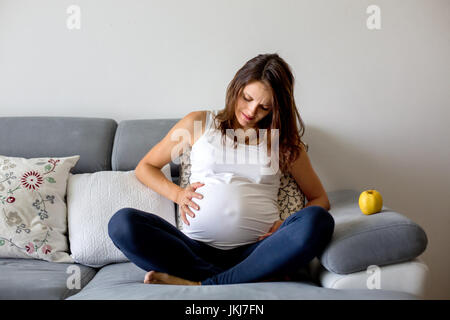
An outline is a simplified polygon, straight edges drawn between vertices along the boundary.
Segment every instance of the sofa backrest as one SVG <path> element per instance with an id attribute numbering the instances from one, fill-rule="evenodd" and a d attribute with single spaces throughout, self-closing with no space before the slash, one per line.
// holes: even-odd
<path id="1" fill-rule="evenodd" d="M 117 122 L 112 119 L 77 117 L 0 117 L 0 154 L 8 156 L 29 158 L 44 157 L 63 157 L 75 155 L 81 155 L 77 165 L 72 169 L 71 173 L 89 173 L 107 170 L 111 170 L 111 156 L 113 145 L 113 141 L 117 126 Z"/>
<path id="2" fill-rule="evenodd" d="M 144 155 L 166 135 L 169 131 L 180 119 L 123 120 L 118 124 L 114 119 L 81 117 L 0 117 L 0 155 L 29 158 L 42 157 L 62 157 L 76 155 L 80 155 L 80 159 L 71 172 L 75 174 L 114 170 L 119 171 L 126 171 L 133 170 Z M 171 172 L 174 182 L 178 184 L 179 172 L 179 165 L 171 162 Z"/>
<path id="3" fill-rule="evenodd" d="M 180 119 L 147 119 L 145 120 L 125 120 L 120 122 L 117 129 L 114 141 L 112 156 L 112 170 L 127 171 L 135 169 L 138 163 L 147 153 L 151 148 L 164 138 L 169 131 Z M 172 179 L 178 184 L 179 170 L 179 165 L 171 161 L 170 163 Z"/>

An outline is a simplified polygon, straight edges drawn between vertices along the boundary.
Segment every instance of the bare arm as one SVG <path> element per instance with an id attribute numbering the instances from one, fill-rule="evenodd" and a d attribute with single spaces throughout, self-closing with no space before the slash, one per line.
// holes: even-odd
<path id="1" fill-rule="evenodd" d="M 317 205 L 315 206 L 320 206 L 326 209 L 326 210 L 330 210 L 330 204 L 327 196 L 322 196 L 309 201 L 308 199 L 308 202 L 305 207 L 305 208 L 307 207 Z"/>
<path id="2" fill-rule="evenodd" d="M 199 116 L 199 112 L 195 111 L 188 114 L 175 125 L 162 140 L 151 149 L 140 161 L 135 169 L 135 174 L 138 180 L 156 192 L 173 201 L 176 202 L 178 193 L 184 189 L 166 178 L 164 174 L 161 172 L 161 168 L 172 160 L 172 150 L 175 150 L 175 155 L 178 156 L 182 154 L 183 149 L 183 145 L 192 143 L 193 123 Z M 171 137 L 175 137 L 177 136 L 182 139 L 180 143 L 180 139 L 172 141 Z M 180 136 L 179 133 L 184 133 L 186 136 Z M 186 138 L 189 138 L 188 142 Z"/>
<path id="3" fill-rule="evenodd" d="M 330 204 L 327 195 L 319 178 L 315 172 L 312 166 L 310 161 L 306 150 L 302 144 L 302 150 L 298 158 L 295 160 L 290 168 L 291 173 L 300 188 L 305 195 L 308 201 L 307 205 L 305 207 L 316 205 L 320 206 L 326 209 L 326 210 L 330 210 Z"/>
<path id="4" fill-rule="evenodd" d="M 183 189 L 167 179 L 160 169 L 149 164 L 143 163 L 136 167 L 135 172 L 137 178 L 141 182 L 153 190 L 162 195 L 171 201 L 176 202 L 177 194 Z"/>

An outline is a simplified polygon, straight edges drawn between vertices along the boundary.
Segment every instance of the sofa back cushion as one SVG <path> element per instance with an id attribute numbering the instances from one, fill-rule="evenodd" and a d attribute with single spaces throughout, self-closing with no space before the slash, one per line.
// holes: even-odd
<path id="1" fill-rule="evenodd" d="M 0 154 L 7 156 L 28 158 L 49 157 L 66 157 L 74 155 L 80 155 L 80 159 L 72 170 L 71 173 L 90 173 L 105 170 L 111 170 L 111 157 L 113 141 L 117 126 L 117 122 L 112 119 L 77 117 L 0 117 Z"/>
<path id="2" fill-rule="evenodd" d="M 112 170 L 125 171 L 134 170 L 139 162 L 148 152 L 152 148 L 165 137 L 170 130 L 180 119 L 148 119 L 144 120 L 125 120 L 120 122 L 117 128 L 112 155 Z M 174 183 L 179 184 L 178 180 L 179 174 L 179 164 L 170 161 L 171 175 Z"/>

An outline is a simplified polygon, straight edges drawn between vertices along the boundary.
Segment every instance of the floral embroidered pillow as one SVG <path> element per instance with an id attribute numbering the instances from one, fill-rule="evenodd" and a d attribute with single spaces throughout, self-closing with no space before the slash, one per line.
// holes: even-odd
<path id="1" fill-rule="evenodd" d="M 292 214 L 304 208 L 305 204 L 305 197 L 292 175 L 290 174 L 281 175 L 280 182 L 280 186 L 278 194 L 278 201 L 280 220 L 284 220 Z M 189 147 L 180 157 L 180 187 L 184 188 L 190 184 L 191 167 L 190 160 L 190 153 L 191 149 Z M 177 228 L 181 231 L 183 228 L 183 222 L 181 218 L 178 206 L 177 207 Z"/>
<path id="2" fill-rule="evenodd" d="M 305 197 L 295 180 L 293 176 L 289 173 L 281 176 L 280 181 L 280 186 L 278 194 L 278 203 L 280 216 L 280 220 L 284 220 L 292 214 L 304 208 L 305 204 Z"/>
<path id="3" fill-rule="evenodd" d="M 67 224 L 66 193 L 67 184 L 70 171 L 76 164 L 80 157 L 79 155 L 59 158 L 27 158 L 11 157 L 0 155 L 0 258 L 24 258 L 39 259 L 56 262 L 74 262 L 69 253 L 69 247 L 67 237 Z"/>

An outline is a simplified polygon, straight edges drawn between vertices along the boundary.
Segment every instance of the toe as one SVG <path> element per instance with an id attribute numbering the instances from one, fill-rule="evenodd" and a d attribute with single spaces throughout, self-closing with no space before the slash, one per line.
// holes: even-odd
<path id="1" fill-rule="evenodd" d="M 152 283 L 154 271 L 151 271 L 147 272 L 144 279 L 144 283 L 148 284 L 151 283 Z"/>

